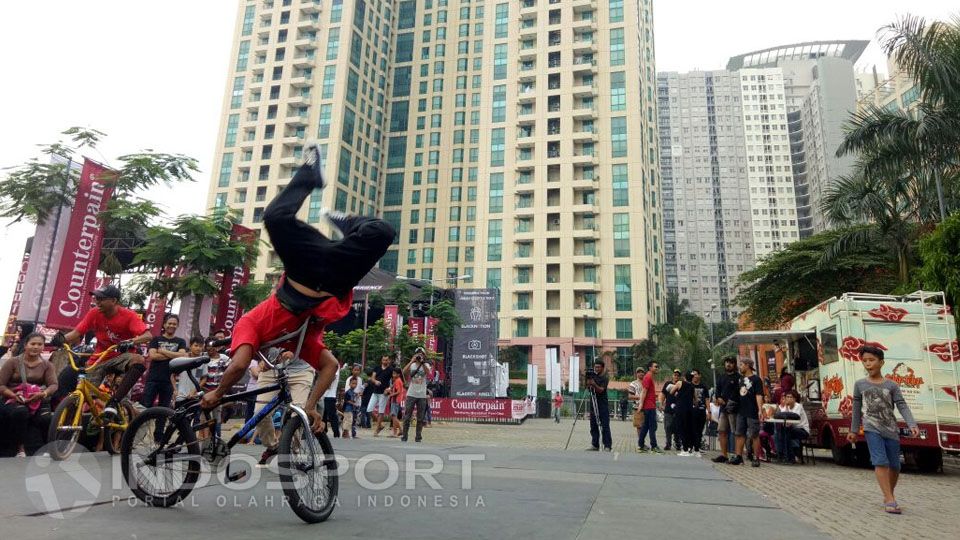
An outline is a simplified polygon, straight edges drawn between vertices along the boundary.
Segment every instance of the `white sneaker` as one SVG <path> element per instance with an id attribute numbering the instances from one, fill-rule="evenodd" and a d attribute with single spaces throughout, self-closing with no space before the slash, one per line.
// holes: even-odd
<path id="1" fill-rule="evenodd" d="M 697 458 L 701 458 L 702 456 L 701 452 L 697 451 L 698 452 L 694 452 L 692 455 Z"/>
<path id="2" fill-rule="evenodd" d="M 682 450 L 676 454 L 679 456 L 684 457 L 688 457 L 692 455 L 692 454 L 684 450 Z"/>

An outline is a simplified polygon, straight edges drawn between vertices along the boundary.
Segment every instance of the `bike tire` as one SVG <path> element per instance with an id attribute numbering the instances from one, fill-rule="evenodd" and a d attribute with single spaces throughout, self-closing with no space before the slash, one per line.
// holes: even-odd
<path id="1" fill-rule="evenodd" d="M 124 430 L 104 428 L 103 433 L 103 449 L 111 455 L 119 454 L 121 449 Z M 136 415 L 136 410 L 129 400 L 124 399 L 118 409 L 118 413 L 120 417 L 120 423 L 125 424 L 129 427 L 131 421 Z"/>
<path id="2" fill-rule="evenodd" d="M 73 419 L 76 415 L 76 411 L 80 404 L 80 400 L 76 394 L 70 394 L 61 401 L 53 413 L 48 430 L 48 450 L 51 458 L 58 461 L 66 460 L 72 454 L 76 447 L 81 434 L 83 415 L 79 416 L 79 423 L 75 425 Z M 71 429 L 65 432 L 61 427 Z"/>
<path id="3" fill-rule="evenodd" d="M 323 470 L 323 482 L 326 494 L 318 505 L 309 504 L 311 497 L 300 491 L 305 485 L 294 476 L 297 465 L 292 458 L 300 445 L 304 432 L 310 437 L 310 426 L 304 425 L 300 416 L 292 413 L 284 424 L 279 444 L 278 468 L 282 489 L 289 502 L 291 508 L 296 515 L 307 523 L 319 523 L 328 519 L 336 505 L 338 490 L 338 479 L 335 456 L 329 439 L 325 433 L 318 433 L 316 437 L 322 456 L 315 456 Z M 313 501 L 317 503 L 315 494 Z"/>
<path id="4" fill-rule="evenodd" d="M 137 416 L 129 425 L 123 436 L 121 446 L 121 465 L 124 478 L 133 493 L 138 499 L 151 506 L 162 507 L 169 507 L 181 501 L 191 492 L 199 477 L 201 466 L 200 448 L 194 432 L 185 419 L 179 419 L 167 447 L 177 447 L 160 459 L 182 458 L 178 461 L 186 464 L 182 481 L 173 490 L 161 491 L 151 486 L 145 485 L 139 475 L 134 472 L 134 467 L 148 467 L 146 463 L 138 464 L 131 458 L 136 445 L 144 437 L 155 439 L 156 429 L 165 428 L 167 423 L 174 421 L 175 411 L 165 407 L 154 407 L 146 410 Z M 155 435 L 149 434 L 152 428 Z"/>

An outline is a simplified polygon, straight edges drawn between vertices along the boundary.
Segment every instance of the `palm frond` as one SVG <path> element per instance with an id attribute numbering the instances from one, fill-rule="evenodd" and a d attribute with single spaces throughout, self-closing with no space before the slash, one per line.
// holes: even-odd
<path id="1" fill-rule="evenodd" d="M 886 53 L 895 59 L 901 68 L 919 85 L 922 99 L 927 103 L 936 105 L 948 102 L 955 102 L 960 92 L 960 54 L 955 47 L 959 39 L 960 26 L 942 21 L 936 21 L 929 24 L 921 17 L 907 15 L 881 29 L 881 44 Z"/>
<path id="2" fill-rule="evenodd" d="M 831 264 L 844 254 L 853 251 L 867 249 L 873 246 L 883 245 L 881 239 L 877 237 L 876 230 L 872 226 L 866 226 L 854 227 L 840 231 L 834 243 L 826 248 L 822 254 L 818 263 L 819 266 L 823 267 Z"/>

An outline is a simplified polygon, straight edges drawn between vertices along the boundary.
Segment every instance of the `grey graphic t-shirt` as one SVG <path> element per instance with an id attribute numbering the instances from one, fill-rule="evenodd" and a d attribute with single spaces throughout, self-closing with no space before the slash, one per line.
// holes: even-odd
<path id="1" fill-rule="evenodd" d="M 407 397 L 416 398 L 426 398 L 427 387 L 426 382 L 426 378 L 427 372 L 430 368 L 430 364 L 425 362 L 421 363 L 416 361 L 411 363 L 409 367 L 410 377 L 409 388 L 408 386 Z"/>
<path id="2" fill-rule="evenodd" d="M 851 426 L 851 432 L 858 433 L 862 419 L 864 431 L 877 433 L 887 439 L 899 439 L 899 431 L 894 413 L 894 405 L 898 409 L 905 422 L 911 427 L 917 426 L 910 410 L 902 395 L 899 385 L 886 379 L 881 383 L 875 384 L 866 379 L 861 379 L 855 382 L 853 400 L 853 416 Z"/>

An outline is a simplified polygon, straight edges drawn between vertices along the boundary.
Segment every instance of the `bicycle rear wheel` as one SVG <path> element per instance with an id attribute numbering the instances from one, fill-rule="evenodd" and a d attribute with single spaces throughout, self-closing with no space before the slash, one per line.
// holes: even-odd
<path id="1" fill-rule="evenodd" d="M 325 433 L 316 434 L 316 446 L 322 455 L 313 455 L 307 437 L 314 437 L 309 426 L 305 425 L 298 414 L 291 414 L 284 424 L 280 440 L 278 461 L 281 486 L 295 514 L 307 523 L 318 523 L 328 519 L 336 504 L 338 489 L 337 465 L 332 446 Z"/>
<path id="2" fill-rule="evenodd" d="M 53 413 L 48 430 L 49 452 L 51 457 L 55 460 L 65 460 L 72 454 L 80 437 L 83 425 L 82 415 L 77 415 L 77 410 L 80 405 L 80 400 L 76 394 L 70 394 L 62 400 Z M 75 422 L 76 417 L 80 419 Z"/>
<path id="3" fill-rule="evenodd" d="M 151 506 L 167 507 L 178 503 L 192 491 L 200 472 L 200 451 L 195 434 L 185 419 L 176 419 L 174 410 L 163 407 L 154 407 L 143 412 L 130 423 L 124 434 L 121 445 L 121 464 L 124 477 L 131 490 L 137 498 Z M 160 449 L 160 441 L 168 428 L 173 431 L 166 444 Z"/>

